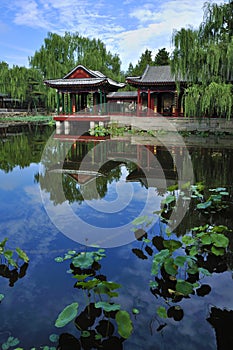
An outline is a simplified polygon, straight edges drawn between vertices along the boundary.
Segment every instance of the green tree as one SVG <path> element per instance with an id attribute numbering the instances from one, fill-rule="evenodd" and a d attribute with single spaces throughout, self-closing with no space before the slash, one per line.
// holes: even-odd
<path id="1" fill-rule="evenodd" d="M 77 65 L 81 64 L 93 70 L 97 70 L 109 77 L 118 81 L 120 81 L 124 78 L 120 71 L 121 62 L 119 56 L 108 51 L 102 41 L 98 39 L 91 39 L 80 36 L 78 33 L 73 34 L 66 32 L 64 36 L 49 32 L 47 38 L 45 38 L 44 43 L 41 47 L 29 60 L 31 67 L 40 71 L 44 79 L 54 79 L 63 77 Z M 54 108 L 55 104 L 55 89 L 47 89 L 48 105 L 49 108 Z"/>
<path id="2" fill-rule="evenodd" d="M 134 69 L 133 69 L 131 74 L 135 76 L 141 76 L 145 70 L 148 64 L 149 65 L 151 66 L 155 64 L 154 63 L 152 57 L 152 51 L 146 49 L 144 53 L 142 53 Z"/>
<path id="3" fill-rule="evenodd" d="M 32 68 L 21 67 L 14 65 L 11 69 L 6 62 L 0 62 L 0 92 L 8 94 L 11 98 L 19 100 L 22 104 L 27 105 L 29 110 L 32 108 L 36 108 L 38 104 L 45 104 L 45 89 L 41 73 L 37 70 Z"/>
<path id="4" fill-rule="evenodd" d="M 8 79 L 9 67 L 7 63 L 3 61 L 1 62 L 0 63 L 0 93 L 5 93 L 5 94 L 9 93 L 8 88 L 8 83 L 7 85 Z"/>
<path id="5" fill-rule="evenodd" d="M 170 63 L 169 53 L 167 52 L 165 48 L 161 48 L 163 49 L 159 49 L 158 53 L 156 55 L 154 60 L 154 64 L 157 66 L 169 65 Z"/>
<path id="6" fill-rule="evenodd" d="M 228 2 L 230 3 L 219 5 L 207 3 L 205 4 L 203 21 L 197 30 L 189 28 L 174 32 L 173 39 L 174 48 L 171 65 L 176 78 L 181 77 L 188 81 L 188 86 L 185 92 L 184 97 L 185 114 L 188 116 L 195 116 L 199 117 L 204 116 L 232 117 L 233 111 L 233 107 L 232 82 L 233 78 L 232 74 L 233 58 L 233 1 Z"/>
<path id="7" fill-rule="evenodd" d="M 127 76 L 125 77 L 129 76 L 133 76 L 134 67 L 133 66 L 132 62 L 130 62 L 127 70 L 125 75 Z"/>

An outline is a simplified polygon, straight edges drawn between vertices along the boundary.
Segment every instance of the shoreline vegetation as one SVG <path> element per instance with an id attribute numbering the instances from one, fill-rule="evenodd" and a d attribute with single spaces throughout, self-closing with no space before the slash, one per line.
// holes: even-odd
<path id="1" fill-rule="evenodd" d="M 197 118 L 181 117 L 183 118 L 175 117 L 163 117 L 170 122 L 175 128 L 183 137 L 187 137 L 191 135 L 195 135 L 203 137 L 214 136 L 233 136 L 233 121 L 222 118 Z M 5 133 L 12 126 L 22 127 L 26 125 L 46 125 L 55 126 L 54 115 L 51 113 L 50 115 L 41 113 L 36 114 L 31 112 L 23 111 L 0 112 L 0 130 L 3 129 Z M 142 132 L 147 133 L 152 136 L 155 136 L 156 132 L 160 132 L 167 133 L 166 126 L 166 122 L 163 126 L 162 118 L 150 117 L 144 117 L 136 118 L 137 122 L 135 122 L 135 118 L 122 116 L 110 116 L 110 129 L 114 131 L 112 135 L 116 135 L 119 131 L 122 136 L 122 125 L 129 125 L 127 129 L 132 123 L 137 125 L 138 132 L 142 135 Z M 97 129 L 93 136 L 100 136 Z M 99 131 L 104 132 L 105 128 Z"/>
<path id="2" fill-rule="evenodd" d="M 32 123 L 39 122 L 49 122 L 53 121 L 53 115 L 38 114 L 34 114 L 29 112 L 21 111 L 13 111 L 11 112 L 0 112 L 0 124 L 5 123 L 21 123 L 28 122 Z"/>

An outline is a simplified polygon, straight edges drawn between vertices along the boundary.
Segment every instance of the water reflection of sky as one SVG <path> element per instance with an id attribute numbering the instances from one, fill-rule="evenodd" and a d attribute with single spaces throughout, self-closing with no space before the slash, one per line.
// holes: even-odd
<path id="1" fill-rule="evenodd" d="M 76 335 L 75 327 L 69 325 L 61 330 L 56 329 L 53 325 L 58 313 L 68 304 L 77 300 L 81 305 L 85 305 L 82 294 L 73 288 L 74 280 L 66 272 L 69 267 L 67 263 L 59 264 L 53 261 L 56 256 L 62 255 L 69 249 L 84 249 L 80 245 L 72 241 L 57 230 L 50 221 L 41 201 L 39 185 L 34 181 L 34 176 L 38 171 L 38 167 L 35 163 L 24 169 L 16 168 L 8 174 L 0 171 L 0 213 L 1 221 L 0 240 L 7 236 L 9 240 L 8 247 L 12 248 L 19 246 L 26 251 L 30 258 L 30 263 L 28 271 L 25 277 L 15 283 L 13 288 L 9 287 L 6 279 L 0 278 L 0 292 L 6 295 L 0 306 L 0 344 L 6 340 L 9 335 L 17 337 L 22 341 L 19 345 L 27 349 L 34 346 L 38 347 L 49 343 L 48 337 L 52 333 L 60 333 L 67 330 Z M 157 349 L 176 350 L 212 350 L 216 349 L 216 343 L 214 331 L 206 320 L 211 306 L 233 308 L 232 281 L 230 273 L 216 274 L 205 279 L 212 287 L 211 293 L 203 298 L 194 296 L 189 299 L 183 300 L 181 304 L 184 308 L 185 315 L 182 321 L 176 322 L 169 319 L 165 321 L 167 325 L 161 333 L 156 331 L 159 319 L 156 315 L 156 308 L 161 304 L 162 300 L 156 299 L 149 290 L 151 259 L 141 261 L 130 252 L 138 242 L 115 248 L 107 249 L 107 256 L 102 262 L 102 273 L 106 274 L 111 280 L 122 283 L 119 300 L 122 306 L 129 311 L 134 307 L 139 309 L 140 313 L 134 321 L 134 335 L 125 342 L 124 350 L 152 350 Z M 140 208 L 142 199 L 146 197 L 146 191 L 138 183 L 134 183 L 135 194 L 126 216 L 131 215 L 135 206 Z M 113 182 L 109 187 L 107 200 L 116 199 L 116 183 Z M 79 207 L 80 213 L 85 216 L 86 205 Z"/>
<path id="2" fill-rule="evenodd" d="M 126 182 L 126 168 L 121 165 L 121 171 L 122 175 L 118 181 L 113 181 L 107 185 L 107 195 L 103 198 L 88 200 L 83 201 L 81 204 L 75 203 L 72 206 L 75 213 L 83 220 L 91 225 L 98 227 L 110 228 L 113 227 L 120 227 L 129 223 L 142 214 L 152 216 L 151 208 L 156 208 L 153 210 L 158 210 L 160 207 L 160 202 L 161 198 L 157 195 L 154 188 L 147 189 L 137 182 Z"/>

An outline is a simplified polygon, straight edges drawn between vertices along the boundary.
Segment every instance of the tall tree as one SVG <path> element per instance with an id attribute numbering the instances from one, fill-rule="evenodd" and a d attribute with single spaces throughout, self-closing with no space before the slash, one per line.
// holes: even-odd
<path id="1" fill-rule="evenodd" d="M 133 66 L 132 62 L 130 62 L 127 70 L 125 74 L 127 78 L 127 76 L 133 76 L 134 67 Z"/>
<path id="2" fill-rule="evenodd" d="M 172 69 L 176 77 L 182 77 L 188 80 L 188 87 L 185 92 L 184 97 L 185 112 L 187 116 L 215 116 L 231 118 L 233 114 L 233 96 L 232 91 L 233 73 L 232 69 L 233 65 L 233 0 L 228 3 L 220 5 L 209 3 L 205 4 L 203 21 L 197 30 L 190 28 L 186 29 L 182 28 L 180 31 L 176 31 L 173 36 L 174 50 L 172 56 Z"/>
<path id="3" fill-rule="evenodd" d="M 64 36 L 53 33 L 49 33 L 42 46 L 29 60 L 31 67 L 39 70 L 44 78 L 49 79 L 61 78 L 77 65 L 82 64 L 91 69 L 100 71 L 107 76 L 120 82 L 123 78 L 120 70 L 121 62 L 119 56 L 108 51 L 102 41 L 98 39 L 91 39 L 80 36 L 78 33 L 73 34 L 66 32 Z M 47 89 L 48 105 L 50 108 L 54 108 L 55 104 L 55 89 Z"/>
<path id="4" fill-rule="evenodd" d="M 138 61 L 138 62 L 132 72 L 134 74 L 132 75 L 138 76 L 142 75 L 145 70 L 147 65 L 154 65 L 154 63 L 152 57 L 152 51 L 146 49 L 144 53 L 142 53 Z"/>
<path id="5" fill-rule="evenodd" d="M 9 67 L 7 63 L 3 61 L 1 62 L 0 63 L 0 93 L 5 93 L 5 94 L 9 93 L 8 88 L 8 83 L 9 71 Z"/>
<path id="6" fill-rule="evenodd" d="M 154 64 L 157 66 L 169 65 L 170 63 L 170 61 L 169 54 L 165 48 L 161 48 L 163 49 L 159 49 L 158 53 L 156 55 L 154 60 Z"/>
<path id="7" fill-rule="evenodd" d="M 19 100 L 23 105 L 28 104 L 28 109 L 35 108 L 40 103 L 44 105 L 45 103 L 45 88 L 43 82 L 42 76 L 38 70 L 31 68 L 21 67 L 14 65 L 11 69 L 6 62 L 0 62 L 0 92 L 8 94 L 11 98 Z"/>

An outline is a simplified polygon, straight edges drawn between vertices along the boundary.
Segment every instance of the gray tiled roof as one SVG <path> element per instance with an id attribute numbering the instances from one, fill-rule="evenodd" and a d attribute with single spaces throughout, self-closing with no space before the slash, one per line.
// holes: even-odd
<path id="1" fill-rule="evenodd" d="M 108 78 L 104 77 L 102 78 L 96 78 L 76 79 L 61 79 L 49 80 L 45 80 L 44 83 L 49 86 L 54 88 L 59 87 L 65 87 L 70 86 L 68 87 L 75 86 L 93 86 L 97 85 L 108 84 L 117 88 L 122 88 L 126 85 L 123 83 L 118 83 Z"/>
<path id="2" fill-rule="evenodd" d="M 83 78 L 81 79 L 63 79 L 45 80 L 44 82 L 45 84 L 57 86 L 64 86 L 81 85 L 95 85 L 101 83 L 105 80 L 107 79 L 103 78 Z"/>
<path id="3" fill-rule="evenodd" d="M 141 77 L 128 77 L 126 78 L 127 82 L 132 83 L 150 83 L 154 84 L 167 83 L 175 83 L 175 77 L 172 75 L 170 66 L 151 66 L 147 65 L 146 69 Z"/>
<path id="4" fill-rule="evenodd" d="M 121 91 L 119 92 L 112 92 L 107 95 L 107 98 L 111 99 L 112 98 L 116 99 L 121 98 L 136 98 L 137 96 L 137 91 Z"/>

